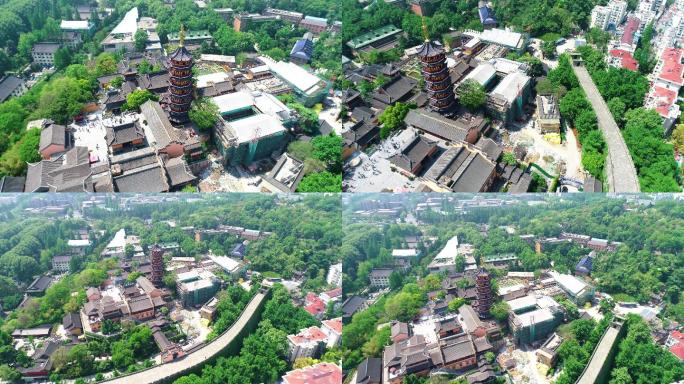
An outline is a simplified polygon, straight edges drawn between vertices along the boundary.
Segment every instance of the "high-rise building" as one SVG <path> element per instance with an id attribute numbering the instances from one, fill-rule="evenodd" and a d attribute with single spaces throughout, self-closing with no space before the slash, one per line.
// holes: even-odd
<path id="1" fill-rule="evenodd" d="M 151 281 L 154 285 L 158 287 L 163 284 L 164 267 L 163 260 L 163 255 L 164 251 L 160 246 L 155 244 L 151 249 L 151 262 L 152 270 Z"/>
<path id="2" fill-rule="evenodd" d="M 603 30 L 614 29 L 621 24 L 625 17 L 627 12 L 627 3 L 622 0 L 611 0 L 607 5 L 603 6 L 598 5 L 593 8 L 591 15 L 591 27 L 599 28 Z"/>
<path id="3" fill-rule="evenodd" d="M 490 310 L 492 303 L 491 281 L 491 277 L 489 273 L 485 270 L 481 269 L 478 273 L 476 277 L 476 285 L 477 299 L 478 301 L 476 309 L 480 318 L 486 318 L 490 316 Z"/>
<path id="4" fill-rule="evenodd" d="M 429 101 L 429 107 L 433 110 L 440 113 L 448 113 L 455 107 L 455 99 L 453 87 L 446 62 L 446 57 L 444 49 L 441 45 L 430 41 L 427 35 L 425 24 L 424 26 L 425 42 L 418 53 L 421 61 L 422 72 Z"/>
<path id="5" fill-rule="evenodd" d="M 170 114 L 169 119 L 175 123 L 183 123 L 188 121 L 188 113 L 193 97 L 193 86 L 192 75 L 193 59 L 191 53 L 184 47 L 185 37 L 185 31 L 181 27 L 179 45 L 174 52 L 169 55 L 170 68 L 169 87 L 169 102 Z"/>

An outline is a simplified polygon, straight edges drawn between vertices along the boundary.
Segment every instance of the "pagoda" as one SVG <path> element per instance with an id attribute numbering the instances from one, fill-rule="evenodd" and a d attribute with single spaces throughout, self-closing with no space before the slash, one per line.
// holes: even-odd
<path id="1" fill-rule="evenodd" d="M 476 291 L 477 303 L 476 310 L 480 318 L 488 318 L 490 315 L 490 311 L 492 304 L 491 277 L 489 273 L 485 270 L 481 269 L 478 273 L 476 277 Z"/>
<path id="2" fill-rule="evenodd" d="M 180 40 L 178 48 L 168 56 L 170 66 L 169 75 L 169 118 L 173 123 L 181 124 L 188 121 L 188 114 L 193 98 L 193 89 L 192 68 L 194 63 L 191 53 L 184 47 L 185 33 L 183 26 L 181 26 L 180 36 Z"/>
<path id="3" fill-rule="evenodd" d="M 444 49 L 441 45 L 431 42 L 428 36 L 427 27 L 423 18 L 423 30 L 425 41 L 418 53 L 421 63 L 424 80 L 430 109 L 438 113 L 447 114 L 453 110 L 456 104 L 453 86 L 446 62 L 446 57 Z"/>
<path id="4" fill-rule="evenodd" d="M 163 255 L 164 251 L 160 246 L 155 244 L 151 249 L 151 262 L 152 272 L 150 281 L 157 287 L 161 287 L 163 284 L 164 268 L 163 259 Z"/>

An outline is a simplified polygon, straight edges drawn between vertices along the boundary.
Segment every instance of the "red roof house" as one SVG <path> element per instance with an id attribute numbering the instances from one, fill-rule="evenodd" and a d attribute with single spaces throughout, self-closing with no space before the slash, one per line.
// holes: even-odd
<path id="1" fill-rule="evenodd" d="M 634 58 L 631 53 L 624 50 L 618 49 L 613 49 L 609 52 L 612 57 L 620 60 L 621 66 L 622 68 L 634 71 L 638 70 L 638 62 Z"/>
<path id="2" fill-rule="evenodd" d="M 320 363 L 315 365 L 287 372 L 283 377 L 283 384 L 338 384 L 342 382 L 342 370 L 338 365 L 330 363 Z"/>
<path id="3" fill-rule="evenodd" d="M 634 34 L 638 31 L 640 24 L 640 19 L 633 17 L 629 17 L 626 23 L 623 34 L 620 41 L 622 44 L 630 46 L 634 43 Z"/>
<path id="4" fill-rule="evenodd" d="M 655 99 L 654 104 L 656 110 L 662 117 L 667 118 L 669 117 L 671 111 L 671 107 L 675 105 L 677 97 L 677 91 L 665 88 L 658 86 L 654 86 L 653 90 L 652 95 Z"/>
<path id="5" fill-rule="evenodd" d="M 657 80 L 680 87 L 684 84 L 684 79 L 683 75 L 684 67 L 681 62 L 682 54 L 682 50 L 675 48 L 666 48 L 661 57 L 663 61 L 663 66 Z"/>
<path id="6" fill-rule="evenodd" d="M 316 317 L 320 317 L 325 312 L 326 308 L 326 304 L 317 296 L 313 292 L 309 292 L 306 297 L 305 301 L 305 305 L 304 309 L 312 315 Z"/>

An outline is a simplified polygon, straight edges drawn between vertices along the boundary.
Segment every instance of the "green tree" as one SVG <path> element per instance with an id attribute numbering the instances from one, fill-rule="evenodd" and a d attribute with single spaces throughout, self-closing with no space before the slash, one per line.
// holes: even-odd
<path id="1" fill-rule="evenodd" d="M 218 108 L 214 102 L 208 98 L 202 97 L 194 100 L 188 115 L 191 121 L 197 126 L 200 131 L 208 132 L 212 129 L 218 120 L 219 114 Z"/>
<path id="2" fill-rule="evenodd" d="M 117 71 L 117 57 L 113 53 L 103 52 L 97 56 L 96 61 L 96 75 L 101 76 L 114 73 Z"/>
<path id="3" fill-rule="evenodd" d="M 544 58 L 548 59 L 552 59 L 555 57 L 556 53 L 556 46 L 554 41 L 544 41 L 542 44 L 541 48 Z"/>
<path id="4" fill-rule="evenodd" d="M 57 69 L 63 69 L 67 67 L 71 62 L 72 56 L 71 58 L 71 53 L 67 47 L 61 47 L 55 52 L 54 57 L 54 64 Z"/>
<path id="5" fill-rule="evenodd" d="M 485 92 L 484 87 L 477 82 L 473 80 L 466 80 L 458 89 L 459 99 L 460 103 L 465 107 L 471 111 L 476 111 L 483 107 L 486 103 L 487 96 Z"/>
<path id="6" fill-rule="evenodd" d="M 342 186 L 342 174 L 334 174 L 327 171 L 323 171 L 321 172 L 316 172 L 308 174 L 303 177 L 297 188 L 297 192 L 341 192 Z"/>
<path id="7" fill-rule="evenodd" d="M 628 370 L 627 367 L 620 367 L 618 368 L 614 368 L 611 374 L 611 379 L 609 384 L 632 384 L 633 382 Z"/>
<path id="8" fill-rule="evenodd" d="M 134 35 L 134 37 L 135 49 L 139 52 L 144 52 L 148 41 L 148 36 L 146 31 L 142 29 L 138 29 Z"/>
<path id="9" fill-rule="evenodd" d="M 40 95 L 37 109 L 35 113 L 36 117 L 45 117 L 50 118 L 59 124 L 65 124 L 72 118 L 80 113 L 85 103 L 93 99 L 93 95 L 91 85 L 89 81 L 70 78 L 68 77 L 62 77 L 53 80 L 44 86 Z"/>
<path id="10" fill-rule="evenodd" d="M 491 315 L 499 322 L 505 322 L 508 318 L 509 307 L 507 303 L 503 301 L 500 301 L 493 304 L 490 310 Z"/>
<path id="11" fill-rule="evenodd" d="M 678 124 L 671 134 L 671 139 L 675 149 L 681 152 L 684 151 L 684 124 Z"/>
<path id="12" fill-rule="evenodd" d="M 38 151 L 40 140 L 40 136 L 41 132 L 39 128 L 35 128 L 26 132 L 24 136 L 21 141 L 19 152 L 20 158 L 23 162 L 32 163 L 37 162 L 41 160 L 41 156 Z"/>
<path id="13" fill-rule="evenodd" d="M 115 88 L 120 88 L 122 84 L 123 86 L 124 80 L 125 79 L 121 76 L 116 76 L 110 83 L 110 85 Z"/>
<path id="14" fill-rule="evenodd" d="M 287 151 L 290 155 L 301 161 L 303 161 L 312 157 L 314 149 L 312 143 L 307 141 L 301 141 L 297 140 L 299 141 L 294 141 L 288 144 Z"/>
<path id="15" fill-rule="evenodd" d="M 616 122 L 619 126 L 623 126 L 624 122 L 624 117 L 626 110 L 626 106 L 622 99 L 617 97 L 610 99 L 607 103 L 608 107 L 612 115 Z"/>
<path id="16" fill-rule="evenodd" d="M 404 126 L 404 119 L 408 113 L 414 106 L 402 102 L 398 102 L 386 108 L 379 117 L 379 121 L 383 124 L 380 134 L 381 138 L 387 138 L 391 132 Z"/>
<path id="17" fill-rule="evenodd" d="M 395 270 L 390 274 L 389 279 L 389 286 L 391 290 L 395 290 L 399 288 L 403 285 L 403 279 L 402 274 Z"/>
<path id="18" fill-rule="evenodd" d="M 139 110 L 140 106 L 149 100 L 157 101 L 158 97 L 153 93 L 148 90 L 143 90 L 139 89 L 135 90 L 127 95 L 125 104 L 122 108 L 126 110 Z"/>
<path id="19" fill-rule="evenodd" d="M 466 303 L 465 299 L 460 297 L 456 298 L 450 302 L 449 303 L 448 305 L 449 311 L 453 312 L 457 312 L 460 307 Z"/>
<path id="20" fill-rule="evenodd" d="M 342 159 L 341 155 L 342 149 L 342 138 L 332 133 L 329 135 L 323 135 L 314 137 L 311 141 L 313 148 L 312 156 L 326 164 L 329 171 L 335 173 L 341 172 L 342 168 Z"/>
<path id="21" fill-rule="evenodd" d="M 510 152 L 504 152 L 502 156 L 502 161 L 507 164 L 510 165 L 515 165 L 517 164 L 517 160 L 514 153 Z"/>

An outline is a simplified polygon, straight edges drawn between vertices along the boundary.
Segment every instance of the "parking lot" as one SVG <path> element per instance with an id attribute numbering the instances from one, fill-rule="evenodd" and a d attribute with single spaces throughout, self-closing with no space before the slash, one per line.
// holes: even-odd
<path id="1" fill-rule="evenodd" d="M 390 137 L 370 150 L 370 155 L 364 152 L 358 152 L 353 157 L 358 157 L 360 161 L 357 167 L 350 167 L 348 174 L 344 178 L 344 183 L 348 192 L 378 192 L 382 191 L 403 192 L 413 191 L 419 184 L 419 180 L 412 180 L 398 172 L 391 170 L 389 158 L 397 153 L 418 134 L 413 128 L 408 128 Z"/>

